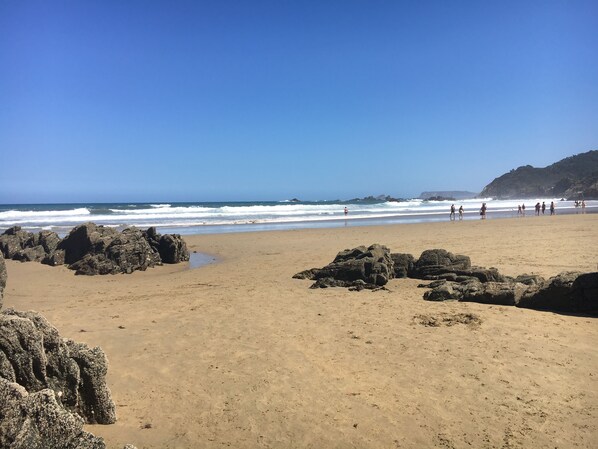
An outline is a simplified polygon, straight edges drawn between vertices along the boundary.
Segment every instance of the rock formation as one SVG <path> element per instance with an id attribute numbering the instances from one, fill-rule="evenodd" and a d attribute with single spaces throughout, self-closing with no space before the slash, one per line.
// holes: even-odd
<path id="1" fill-rule="evenodd" d="M 55 232 L 42 231 L 37 234 L 24 231 L 18 226 L 7 229 L 0 237 L 0 250 L 6 258 L 23 261 L 38 261 L 53 266 L 66 264 L 78 274 L 94 275 L 104 274 L 129 273 L 164 263 L 177 263 L 189 260 L 189 253 L 183 239 L 177 234 L 158 235 L 155 228 L 150 228 L 145 232 L 132 227 L 119 232 L 113 228 L 100 226 L 90 222 L 76 227 L 62 241 Z"/>
<path id="2" fill-rule="evenodd" d="M 49 388 L 55 391 L 61 404 L 67 409 L 81 416 L 87 423 L 110 424 L 116 421 L 115 408 L 105 381 L 107 366 L 106 358 L 100 347 L 92 348 L 60 337 L 57 330 L 41 315 L 34 312 L 22 312 L 10 309 L 0 312 L 0 377 L 10 382 L 16 382 L 31 393 Z"/>
<path id="3" fill-rule="evenodd" d="M 592 273 L 565 272 L 546 280 L 538 276 L 520 276 L 516 278 L 504 277 L 505 281 L 481 281 L 477 279 L 468 279 L 460 282 L 446 281 L 442 280 L 430 285 L 431 289 L 424 294 L 424 299 L 432 301 L 457 300 L 461 301 L 500 305 L 507 305 L 540 310 L 546 310 L 577 313 L 593 313 L 598 312 L 598 272 Z"/>
<path id="4" fill-rule="evenodd" d="M 392 253 L 384 246 L 376 244 L 367 248 L 363 246 L 340 252 L 332 263 L 322 268 L 314 268 L 297 273 L 293 278 L 314 280 L 311 288 L 340 287 L 348 287 L 353 290 L 375 289 L 385 285 L 389 279 L 405 277 L 433 281 L 419 286 L 430 288 L 424 295 L 424 299 L 430 301 L 454 300 L 499 305 L 508 305 L 533 309 L 580 313 L 591 313 L 598 312 L 598 273 L 562 273 L 548 280 L 536 275 L 521 275 L 514 278 L 500 274 L 497 269 L 471 266 L 471 262 L 468 256 L 454 254 L 442 249 L 425 250 L 417 260 L 410 254 Z"/>
<path id="5" fill-rule="evenodd" d="M 127 228 L 120 233 L 114 229 L 89 223 L 75 227 L 60 243 L 57 248 L 65 251 L 65 262 L 78 274 L 85 274 L 89 275 L 102 274 L 130 273 L 137 270 L 145 270 L 160 263 L 160 257 L 151 247 L 141 231 L 135 228 Z"/>
<path id="6" fill-rule="evenodd" d="M 0 237 L 0 252 L 2 252 L 5 258 L 23 261 L 41 261 L 46 258 L 51 258 L 56 250 L 60 239 L 56 233 L 51 231 L 42 231 L 36 234 L 22 230 L 20 226 L 15 226 L 6 230 Z"/>
<path id="7" fill-rule="evenodd" d="M 166 234 L 162 235 L 157 232 L 155 227 L 151 227 L 143 233 L 145 238 L 154 251 L 158 253 L 162 262 L 172 264 L 178 263 L 189 260 L 190 255 L 185 243 L 179 234 Z"/>
<path id="8" fill-rule="evenodd" d="M 34 312 L 19 312 L 9 308 L 0 312 L 0 447 L 8 449 L 105 449 L 104 440 L 83 430 L 83 423 L 111 424 L 116 421 L 115 408 L 105 381 L 107 366 L 106 358 L 100 347 L 92 348 L 60 337 L 57 330 L 42 316 Z M 7 276 L 3 256 L 0 252 L 0 307 Z M 135 449 L 133 445 L 126 445 L 125 449 Z"/>
<path id="9" fill-rule="evenodd" d="M 395 253 L 391 253 L 391 257 L 393 261 L 394 269 L 394 278 L 403 278 L 412 276 L 415 264 L 415 259 L 411 254 Z"/>
<path id="10" fill-rule="evenodd" d="M 2 308 L 3 302 L 3 295 L 7 280 L 7 273 L 4 258 L 1 252 L 0 253 L 0 309 Z"/>
<path id="11" fill-rule="evenodd" d="M 368 247 L 363 246 L 339 252 L 333 261 L 322 269 L 315 268 L 296 274 L 293 278 L 315 280 L 311 288 L 342 287 L 350 287 L 360 290 L 364 288 L 373 289 L 383 287 L 394 275 L 394 262 L 387 247 L 375 244 Z"/>
<path id="12" fill-rule="evenodd" d="M 26 389 L 17 383 L 0 378 L 0 447 L 8 449 L 45 449 L 50 448 L 73 449 L 106 449 L 103 440 L 83 430 L 83 420 L 62 407 L 53 390 L 45 389 L 29 394 Z"/>

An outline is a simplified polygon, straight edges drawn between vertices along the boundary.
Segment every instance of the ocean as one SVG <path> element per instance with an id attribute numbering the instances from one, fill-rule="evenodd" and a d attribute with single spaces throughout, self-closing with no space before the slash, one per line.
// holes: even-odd
<path id="1" fill-rule="evenodd" d="M 548 207 L 551 201 L 555 201 L 557 213 L 581 213 L 581 208 L 576 208 L 573 201 L 563 201 L 547 198 L 521 200 L 468 199 L 456 201 L 427 201 L 419 199 L 400 201 L 369 200 L 337 201 L 209 202 L 169 203 L 92 203 L 70 204 L 14 204 L 0 205 L 0 233 L 12 226 L 17 225 L 28 231 L 53 230 L 63 237 L 75 226 L 87 222 L 119 228 L 134 226 L 144 229 L 154 225 L 162 233 L 197 234 L 353 226 L 441 221 L 448 221 L 451 204 L 464 207 L 464 220 L 480 219 L 479 210 L 483 201 L 488 205 L 487 219 L 517 216 L 517 205 L 526 203 L 526 216 L 533 216 L 535 203 L 545 201 L 547 207 L 545 215 L 549 215 Z M 586 213 L 598 212 L 598 201 L 586 201 Z M 345 216 L 344 207 L 349 210 Z"/>

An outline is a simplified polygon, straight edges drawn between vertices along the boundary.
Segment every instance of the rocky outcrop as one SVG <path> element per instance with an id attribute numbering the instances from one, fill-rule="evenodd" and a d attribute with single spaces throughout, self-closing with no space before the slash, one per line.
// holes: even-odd
<path id="1" fill-rule="evenodd" d="M 92 223 L 87 223 L 76 227 L 59 243 L 58 249 L 63 250 L 65 262 L 78 274 L 92 275 L 101 274 L 130 273 L 137 270 L 145 270 L 160 263 L 159 255 L 150 246 L 141 231 L 135 228 L 128 228 L 120 232 L 112 228 L 96 225 Z"/>
<path id="2" fill-rule="evenodd" d="M 375 244 L 368 247 L 362 246 L 342 251 L 338 253 L 333 262 L 320 269 L 316 268 L 297 273 L 294 277 L 300 279 L 307 279 L 316 281 L 310 288 L 343 287 L 350 287 L 358 290 L 379 288 L 385 285 L 394 275 L 394 264 L 388 248 L 381 245 Z"/>
<path id="3" fill-rule="evenodd" d="M 162 262 L 172 264 L 178 263 L 189 260 L 190 255 L 185 242 L 179 234 L 168 234 L 162 235 L 157 232 L 155 227 L 151 227 L 143 233 L 146 239 L 153 250 L 159 254 Z"/>
<path id="4" fill-rule="evenodd" d="M 97 225 L 93 223 L 88 223 L 75 227 L 60 243 L 57 248 L 64 251 L 64 261 L 79 274 L 91 275 L 102 274 L 130 273 L 139 270 L 143 271 L 148 268 L 163 263 L 176 263 L 189 260 L 189 253 L 185 243 L 179 235 L 173 234 L 159 235 L 154 228 L 149 228 L 146 232 L 132 227 L 119 232 L 111 228 Z"/>
<path id="5" fill-rule="evenodd" d="M 420 279 L 431 280 L 438 279 L 439 277 L 448 273 L 453 273 L 457 270 L 468 270 L 471 266 L 470 258 L 468 256 L 456 255 L 443 249 L 431 249 L 423 252 L 418 260 L 414 264 L 414 268 L 409 276 Z"/>
<path id="6" fill-rule="evenodd" d="M 463 282 L 441 281 L 429 286 L 433 288 L 424 294 L 424 299 L 431 301 L 455 300 L 498 305 L 505 305 L 542 310 L 578 313 L 593 313 L 598 312 L 598 272 L 592 273 L 565 272 L 546 280 L 538 276 L 521 275 L 516 278 L 507 278 L 502 282 L 489 281 L 485 282 L 470 279 Z"/>
<path id="7" fill-rule="evenodd" d="M 598 272 L 589 273 L 569 272 L 564 272 L 541 283 L 531 286 L 526 291 L 517 305 L 521 307 L 543 310 L 553 310 L 567 312 L 598 312 Z"/>
<path id="8" fill-rule="evenodd" d="M 103 439 L 84 431 L 83 424 L 110 424 L 116 421 L 115 407 L 105 381 L 107 369 L 106 357 L 99 347 L 93 348 L 60 337 L 57 330 L 41 315 L 35 312 L 20 312 L 10 309 L 0 312 L 0 447 L 8 449 L 106 449 Z M 7 276 L 3 257 L 0 252 L 0 307 Z M 131 445 L 126 445 L 124 449 L 136 449 Z"/>
<path id="9" fill-rule="evenodd" d="M 0 378 L 0 447 L 8 449 L 45 449 L 50 448 L 73 449 L 105 449 L 103 440 L 83 430 L 83 420 L 62 407 L 53 390 L 45 389 L 29 394 L 26 389 L 17 383 Z"/>
<path id="10" fill-rule="evenodd" d="M 72 413 L 62 407 L 59 399 L 54 391 L 50 389 L 44 389 L 33 393 L 29 392 L 19 384 L 0 378 L 0 447 L 6 449 L 105 449 L 106 445 L 101 437 L 97 437 L 83 430 L 84 421 L 79 416 Z M 123 449 L 137 449 L 133 445 L 127 444 Z"/>
<path id="11" fill-rule="evenodd" d="M 6 259 L 11 259 L 20 251 L 32 242 L 33 238 L 33 234 L 23 231 L 20 226 L 13 226 L 5 231 L 0 237 L 0 250 Z"/>
<path id="12" fill-rule="evenodd" d="M 78 274 L 94 275 L 104 274 L 129 273 L 164 263 L 177 263 L 189 260 L 189 252 L 182 237 L 177 234 L 158 235 L 155 228 L 150 228 L 145 232 L 132 227 L 119 232 L 113 228 L 100 226 L 90 222 L 76 227 L 62 240 L 53 231 L 42 231 L 37 234 L 24 231 L 18 226 L 7 229 L 0 237 L 0 249 L 5 257 L 23 262 L 36 261 L 53 266 L 66 264 Z"/>
<path id="13" fill-rule="evenodd" d="M 0 309 L 2 308 L 3 302 L 3 295 L 7 280 L 7 272 L 5 262 L 2 253 L 0 253 Z"/>
<path id="14" fill-rule="evenodd" d="M 36 234 L 22 230 L 19 226 L 15 226 L 6 230 L 0 237 L 0 250 L 6 259 L 12 259 L 24 262 L 31 261 L 40 261 L 53 258 L 60 239 L 58 235 L 54 232 L 45 230 Z"/>
<path id="15" fill-rule="evenodd" d="M 385 285 L 392 278 L 408 277 L 433 281 L 419 286 L 431 289 L 424 293 L 424 299 L 430 301 L 440 301 L 453 300 L 499 305 L 507 305 L 535 309 L 579 313 L 598 313 L 598 273 L 563 273 L 547 280 L 538 275 L 521 275 L 514 278 L 502 275 L 496 268 L 472 267 L 469 256 L 455 255 L 443 249 L 425 250 L 416 261 L 411 254 L 395 253 L 391 254 L 385 246 L 376 244 L 367 248 L 363 246 L 340 252 L 330 264 L 322 268 L 314 268 L 297 273 L 293 278 L 313 280 L 311 288 L 348 287 L 354 290 L 375 289 Z"/>
<path id="16" fill-rule="evenodd" d="M 392 253 L 391 257 L 393 261 L 394 269 L 394 278 L 403 278 L 412 276 L 414 268 L 415 262 L 414 256 L 410 254 L 398 253 Z"/>
<path id="17" fill-rule="evenodd" d="M 16 382 L 31 393 L 49 388 L 56 392 L 60 405 L 82 417 L 87 423 L 110 424 L 116 421 L 115 408 L 105 381 L 107 366 L 106 358 L 100 347 L 92 348 L 60 337 L 57 330 L 42 316 L 34 312 L 22 312 L 10 309 L 0 312 L 0 377 L 10 382 Z"/>

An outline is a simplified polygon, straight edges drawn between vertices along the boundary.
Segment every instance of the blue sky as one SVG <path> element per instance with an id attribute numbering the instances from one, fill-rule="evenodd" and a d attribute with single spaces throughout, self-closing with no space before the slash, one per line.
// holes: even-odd
<path id="1" fill-rule="evenodd" d="M 331 199 L 371 195 L 416 196 L 423 190 L 480 190 L 493 178 L 521 165 L 545 166 L 574 154 L 598 148 L 598 1 L 433 2 L 419 1 L 162 1 L 0 1 L 0 203 L 41 202 L 277 200 L 286 198 Z"/>

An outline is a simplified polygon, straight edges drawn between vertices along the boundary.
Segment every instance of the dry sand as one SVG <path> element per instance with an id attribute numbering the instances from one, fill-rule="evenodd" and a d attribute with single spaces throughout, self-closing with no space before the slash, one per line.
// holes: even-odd
<path id="1" fill-rule="evenodd" d="M 294 273 L 329 263 L 339 250 L 363 244 L 384 243 L 394 252 L 408 252 L 418 256 L 424 249 L 439 248 L 471 256 L 473 264 L 496 267 L 505 274 L 537 273 L 548 277 L 564 270 L 596 271 L 598 262 L 598 214 L 494 220 L 196 236 L 186 238 L 191 249 L 217 256 L 220 262 L 189 271 L 184 265 L 160 267 L 128 275 L 81 277 L 64 268 L 7 261 L 9 277 L 4 306 L 42 312 L 66 337 L 102 347 L 110 361 L 108 380 L 117 407 L 118 423 L 108 426 L 87 426 L 90 431 L 105 438 L 110 448 L 121 448 L 127 441 L 141 448 L 395 448 L 598 447 L 598 319 L 498 306 L 456 302 L 434 303 L 423 301 L 417 280 L 391 280 L 388 291 L 349 292 L 345 289 L 309 290 L 310 282 L 292 279 Z M 482 324 L 462 324 L 449 321 L 463 312 L 477 315 Z M 416 316 L 450 320 L 438 327 L 423 326 Z"/>

